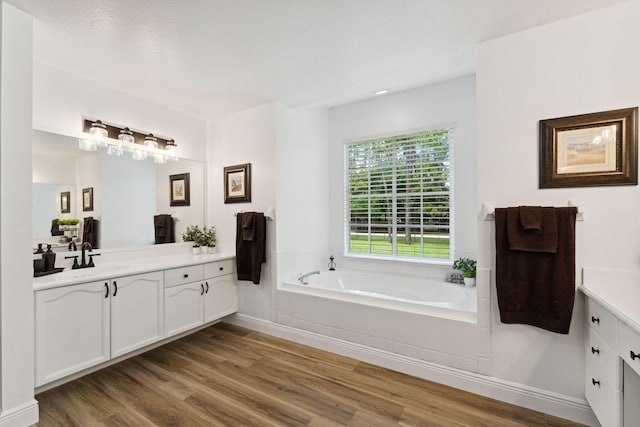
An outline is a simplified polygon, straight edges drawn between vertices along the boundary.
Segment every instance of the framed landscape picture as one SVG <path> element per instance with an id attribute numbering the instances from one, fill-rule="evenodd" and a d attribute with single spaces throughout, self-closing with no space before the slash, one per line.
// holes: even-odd
<path id="1" fill-rule="evenodd" d="M 638 132 L 637 125 L 638 107 L 630 108 L 539 121 L 540 149 L 539 188 L 547 188 L 622 185 L 638 185 Z"/>
<path id="2" fill-rule="evenodd" d="M 93 211 L 93 187 L 89 187 L 91 188 L 84 188 L 82 191 L 82 201 L 83 211 L 85 212 L 89 211 Z"/>
<path id="3" fill-rule="evenodd" d="M 251 202 L 251 164 L 249 163 L 225 167 L 224 170 L 224 203 L 230 203 Z"/>
<path id="4" fill-rule="evenodd" d="M 70 213 L 70 192 L 68 191 L 66 192 L 61 192 L 60 195 L 60 203 L 61 213 Z"/>
<path id="5" fill-rule="evenodd" d="M 170 175 L 170 206 L 190 206 L 190 173 L 184 173 L 182 174 Z"/>

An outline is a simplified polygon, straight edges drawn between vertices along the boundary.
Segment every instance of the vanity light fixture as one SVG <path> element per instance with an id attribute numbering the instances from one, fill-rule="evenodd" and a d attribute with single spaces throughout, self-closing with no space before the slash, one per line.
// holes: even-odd
<path id="1" fill-rule="evenodd" d="M 79 139 L 79 148 L 88 151 L 96 151 L 98 147 L 107 147 L 107 153 L 111 155 L 121 155 L 125 152 L 130 152 L 134 160 L 142 160 L 152 157 L 156 163 L 161 164 L 167 163 L 168 160 L 178 161 L 177 145 L 173 139 L 155 137 L 152 133 L 148 134 L 130 130 L 128 127 L 120 127 L 104 123 L 99 120 L 90 120 L 85 118 L 83 121 L 83 131 L 89 134 L 87 138 Z"/>

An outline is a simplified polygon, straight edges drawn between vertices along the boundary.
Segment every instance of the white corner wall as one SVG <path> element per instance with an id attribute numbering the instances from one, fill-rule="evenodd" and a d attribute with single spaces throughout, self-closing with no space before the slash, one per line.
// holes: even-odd
<path id="1" fill-rule="evenodd" d="M 218 242 L 218 251 L 235 253 L 236 213 L 240 211 L 256 211 L 263 212 L 276 207 L 275 176 L 276 178 L 275 164 L 277 117 L 279 106 L 275 103 L 269 103 L 218 119 L 207 124 L 208 194 L 208 215 L 207 225 L 216 225 Z M 275 235 L 279 212 L 275 211 L 276 221 L 267 221 L 267 262 L 263 264 L 260 284 L 256 285 L 248 281 L 239 281 L 239 304 L 241 312 L 251 316 L 263 319 L 269 319 L 271 315 L 272 284 L 275 273 Z M 250 203 L 240 203 L 224 204 L 223 167 L 251 162 L 252 199 Z"/>
<path id="2" fill-rule="evenodd" d="M 0 426 L 30 425 L 38 421 L 38 408 L 34 396 L 34 308 L 32 284 L 32 264 L 30 254 L 32 249 L 32 230 L 28 225 L 32 218 L 31 161 L 32 118 L 32 84 L 33 18 L 8 4 L 1 2 L 1 43 L 0 78 L 1 82 L 0 125 L 0 236 L 0 326 Z"/>
<path id="3" fill-rule="evenodd" d="M 521 204 L 566 205 L 569 200 L 577 202 L 585 212 L 585 221 L 578 224 L 578 281 L 582 266 L 638 270 L 640 255 L 640 189 L 636 186 L 548 189 L 538 189 L 538 120 L 640 105 L 640 58 L 637 53 L 637 42 L 640 38 L 640 2 L 632 1 L 480 44 L 478 50 L 477 81 L 478 143 L 478 201 L 495 201 L 497 206 L 516 206 Z M 561 335 L 522 325 L 504 325 L 500 323 L 493 282 L 492 287 L 492 375 L 509 381 L 583 399 L 584 364 L 582 335 L 583 299 L 578 292 L 570 335 Z M 482 268 L 495 268 L 494 223 L 479 220 L 479 263 Z"/>

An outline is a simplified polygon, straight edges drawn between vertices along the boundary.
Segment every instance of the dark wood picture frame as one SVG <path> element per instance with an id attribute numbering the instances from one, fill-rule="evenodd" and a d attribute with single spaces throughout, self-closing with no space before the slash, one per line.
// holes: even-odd
<path id="1" fill-rule="evenodd" d="M 224 204 L 231 203 L 251 202 L 251 163 L 246 163 L 232 166 L 224 167 Z"/>
<path id="2" fill-rule="evenodd" d="M 70 192 L 68 191 L 66 192 L 61 192 L 60 195 L 60 203 L 61 213 L 70 213 L 71 211 L 70 204 L 71 206 L 70 196 Z"/>
<path id="3" fill-rule="evenodd" d="M 170 175 L 170 206 L 190 206 L 190 173 L 183 173 L 181 174 Z"/>
<path id="4" fill-rule="evenodd" d="M 91 188 L 86 188 L 82 189 L 82 202 L 83 212 L 86 212 L 93 211 L 93 187 L 89 187 Z"/>
<path id="5" fill-rule="evenodd" d="M 638 107 L 635 107 L 545 120 L 539 121 L 539 156 L 539 188 L 554 188 L 625 185 L 638 185 Z"/>

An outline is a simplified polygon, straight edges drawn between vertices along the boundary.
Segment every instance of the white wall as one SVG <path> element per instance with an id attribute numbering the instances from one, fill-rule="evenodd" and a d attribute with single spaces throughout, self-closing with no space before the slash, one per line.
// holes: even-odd
<path id="1" fill-rule="evenodd" d="M 475 214 L 476 198 L 475 180 L 476 176 L 475 155 L 476 151 L 475 130 L 475 76 L 468 76 L 440 84 L 420 88 L 331 109 L 329 118 L 330 128 L 330 154 L 329 171 L 331 194 L 331 251 L 341 255 L 344 250 L 344 159 L 344 142 L 382 135 L 395 134 L 410 130 L 454 124 L 455 130 L 453 146 L 454 170 L 454 244 L 455 256 L 467 256 L 475 258 L 477 253 L 477 231 Z M 376 262 L 363 262 L 338 258 L 341 264 L 352 265 L 362 268 L 374 268 L 381 265 L 385 268 L 396 268 L 403 272 L 411 269 L 414 273 L 423 275 L 433 268 L 423 266 L 413 267 L 406 263 Z M 442 269 L 438 269 L 436 275 L 442 279 L 445 273 Z"/>
<path id="2" fill-rule="evenodd" d="M 578 225 L 578 268 L 585 266 L 638 270 L 640 259 L 640 189 L 636 186 L 555 189 L 538 189 L 538 120 L 640 105 L 640 60 L 637 51 L 637 42 L 640 38 L 640 6 L 637 1 L 622 4 L 480 44 L 478 50 L 477 83 L 478 137 L 478 200 L 496 201 L 496 206 L 512 206 L 522 204 L 566 205 L 569 200 L 577 201 L 585 212 L 585 222 Z M 560 335 L 523 325 L 500 324 L 493 283 L 492 317 L 492 375 L 518 383 L 581 398 L 584 394 L 582 325 L 583 319 L 583 300 L 578 292 L 570 335 Z M 479 221 L 480 266 L 494 269 L 494 223 Z"/>
<path id="3" fill-rule="evenodd" d="M 0 236 L 0 350 L 0 425 L 30 425 L 38 421 L 37 403 L 34 399 L 34 308 L 33 292 L 31 287 L 33 266 L 30 254 L 32 249 L 31 228 L 24 225 L 31 223 L 32 211 L 31 169 L 32 109 L 32 41 L 33 19 L 23 12 L 2 2 L 0 89 L 1 98 L 0 111 Z"/>
<path id="4" fill-rule="evenodd" d="M 275 181 L 275 158 L 278 104 L 270 103 L 224 117 L 207 125 L 208 191 L 208 225 L 216 225 L 218 237 L 218 251 L 235 253 L 236 218 L 234 214 L 240 211 L 258 211 L 262 212 L 275 207 L 276 200 Z M 240 281 L 239 286 L 239 303 L 241 312 L 256 317 L 267 319 L 271 317 L 272 273 L 275 267 L 275 235 L 278 214 L 276 210 L 276 221 L 267 221 L 267 263 L 262 265 L 261 281 L 257 286 L 247 281 Z M 243 163 L 252 163 L 252 201 L 247 203 L 224 204 L 223 167 Z"/>
<path id="5" fill-rule="evenodd" d="M 200 195 L 206 194 L 205 189 L 205 164 L 199 161 L 182 159 L 178 162 L 169 162 L 163 165 L 156 165 L 156 214 L 169 214 L 178 219 L 174 223 L 176 243 L 183 241 L 181 236 L 189 225 L 196 225 L 203 226 L 205 219 L 205 200 Z M 184 173 L 190 173 L 190 206 L 170 206 L 170 175 L 181 174 Z"/>
<path id="6" fill-rule="evenodd" d="M 152 133 L 159 136 L 173 137 L 179 146 L 180 157 L 201 160 L 206 150 L 206 125 L 204 121 L 137 97 L 133 94 L 124 93 L 77 76 L 72 75 L 36 61 L 34 65 L 33 92 L 33 129 L 43 130 L 64 135 L 79 136 L 82 132 L 82 116 L 99 119 L 106 122 L 129 127 L 133 129 Z"/>

